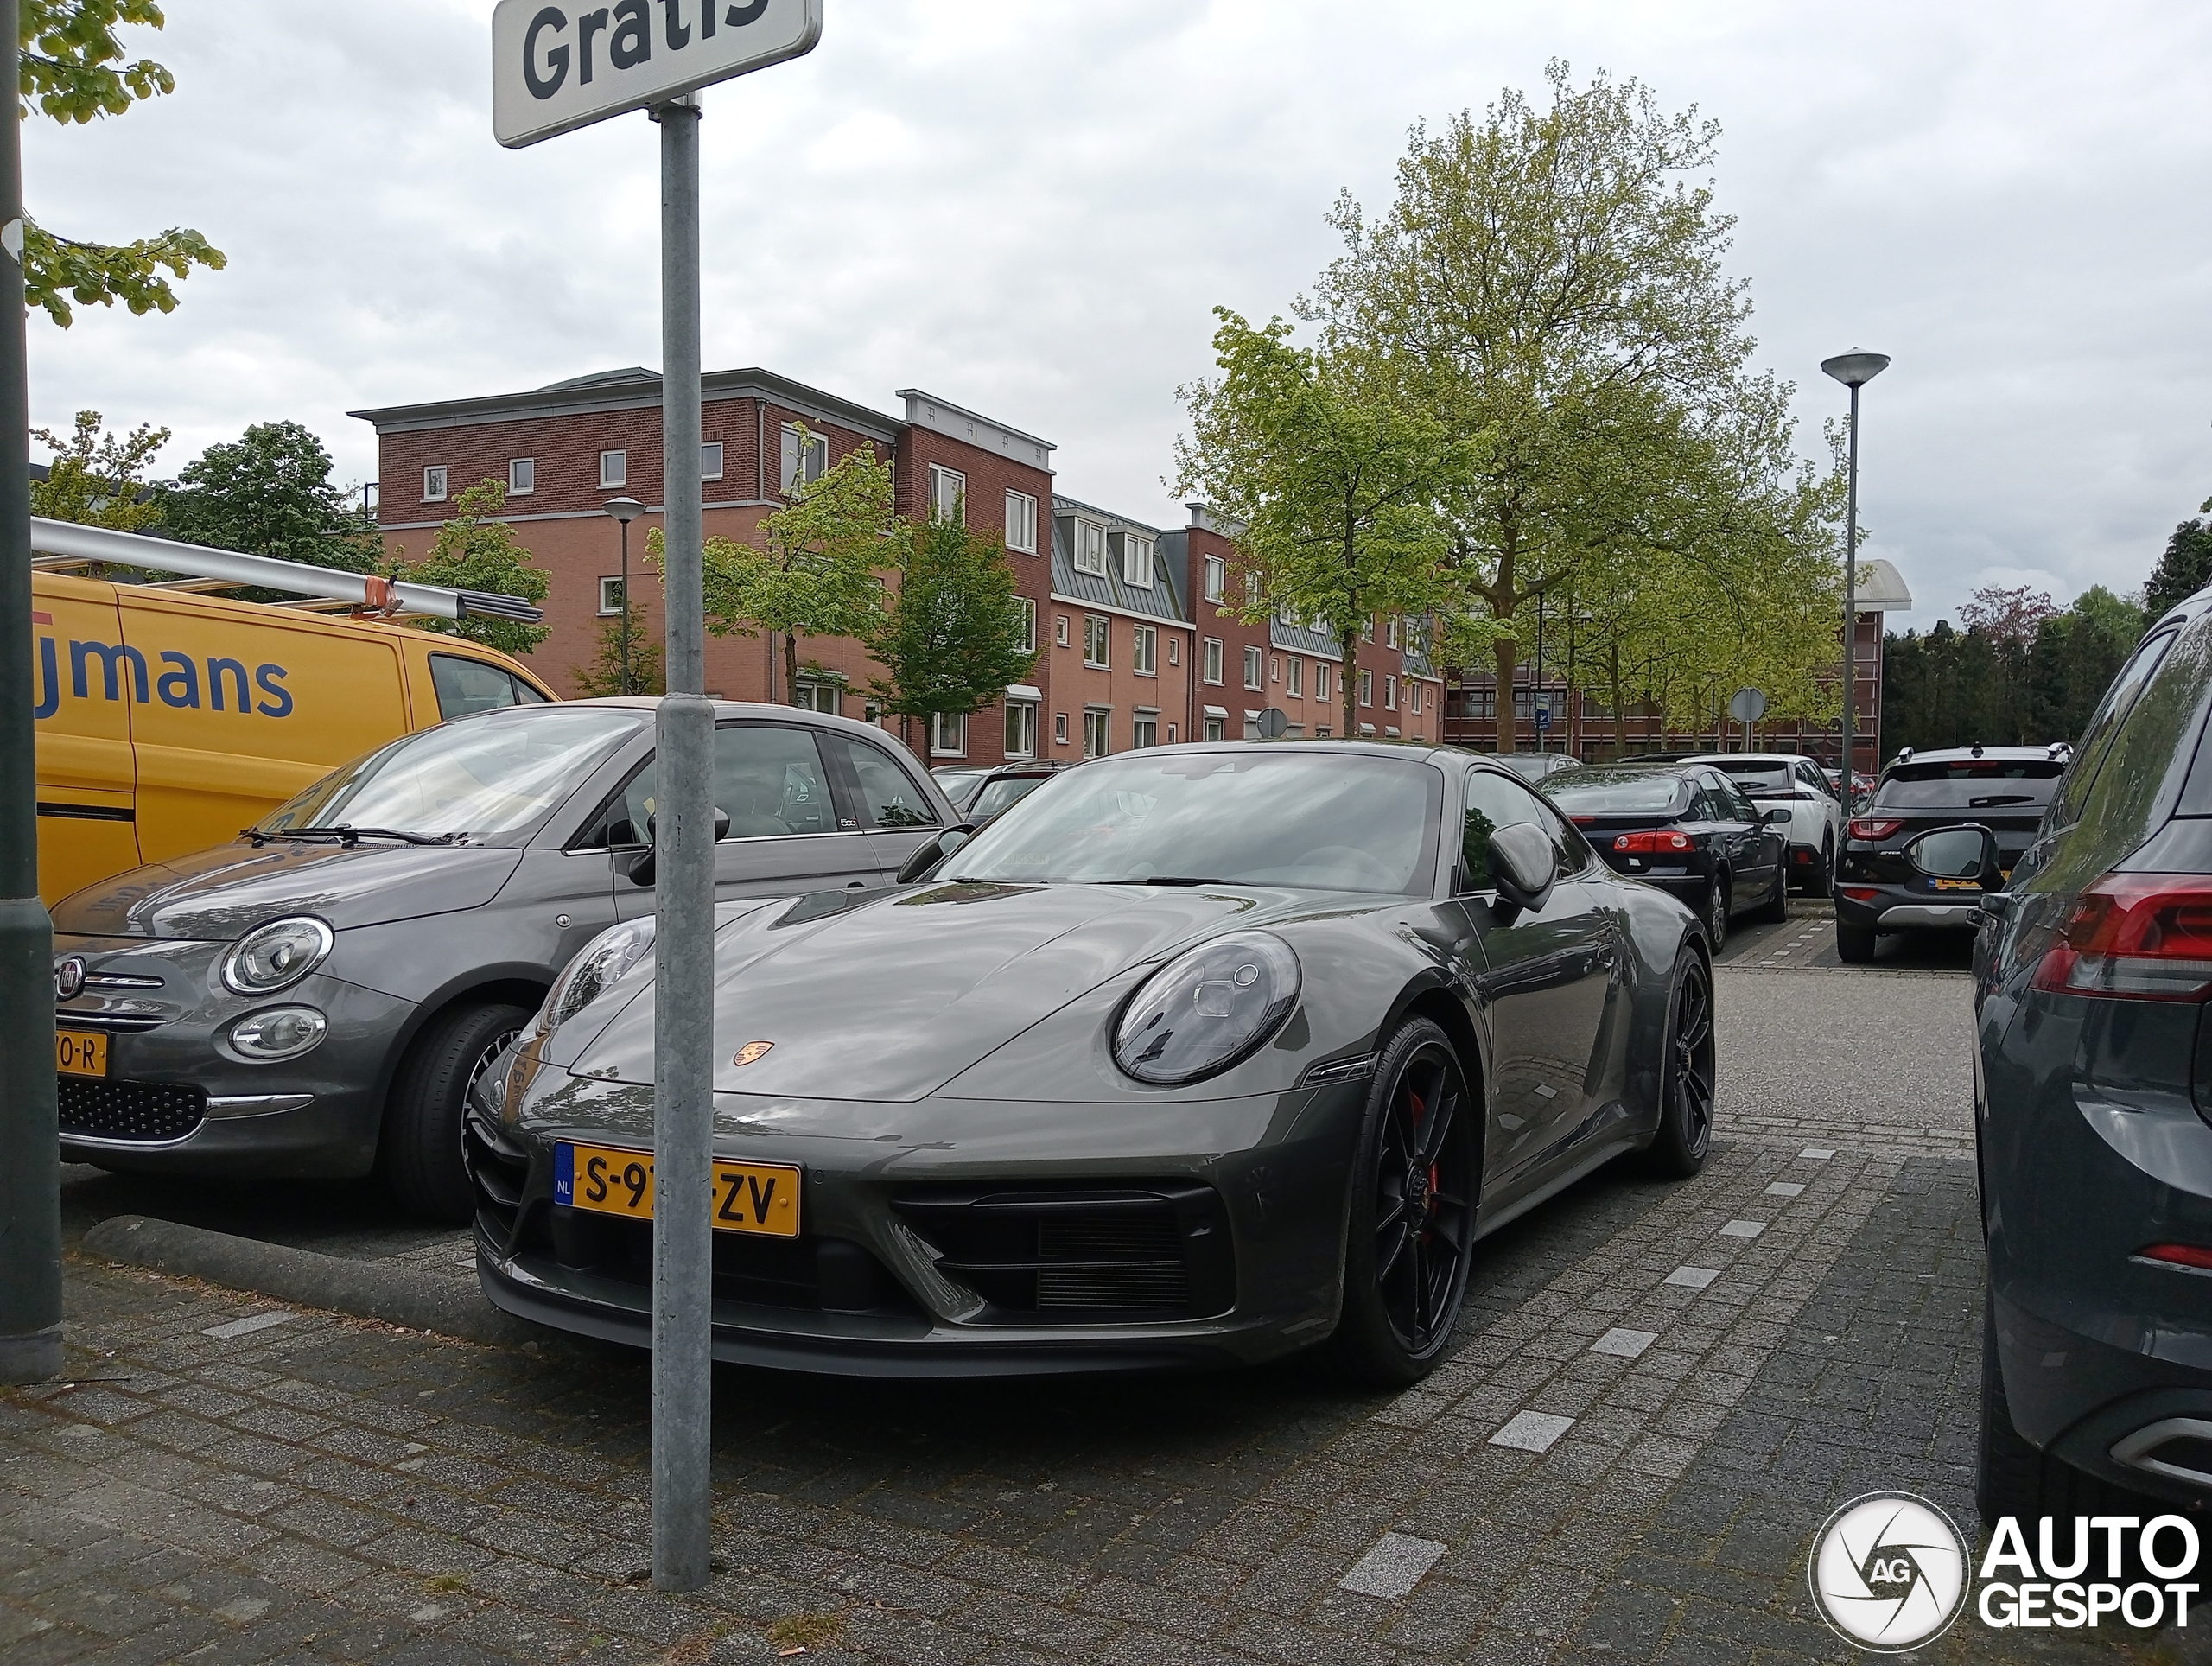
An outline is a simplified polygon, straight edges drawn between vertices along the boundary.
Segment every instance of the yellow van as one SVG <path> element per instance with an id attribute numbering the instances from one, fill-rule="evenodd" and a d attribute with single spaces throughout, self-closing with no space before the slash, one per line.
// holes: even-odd
<path id="1" fill-rule="evenodd" d="M 327 771 L 397 736 L 470 712 L 556 697 L 512 658 L 472 643 L 384 622 L 42 570 L 33 573 L 34 687 L 41 891 L 49 904 L 82 887 L 137 866 L 223 843 Z"/>

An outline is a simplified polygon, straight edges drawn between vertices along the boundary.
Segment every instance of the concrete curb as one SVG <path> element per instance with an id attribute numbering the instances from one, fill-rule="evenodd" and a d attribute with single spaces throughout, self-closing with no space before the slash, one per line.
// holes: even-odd
<path id="1" fill-rule="evenodd" d="M 548 1334 L 493 1308 L 474 1287 L 410 1267 L 346 1259 L 184 1224 L 133 1215 L 118 1215 L 99 1222 L 86 1232 L 81 1247 L 86 1254 L 105 1262 L 188 1276 L 299 1304 L 493 1345 L 543 1345 Z"/>

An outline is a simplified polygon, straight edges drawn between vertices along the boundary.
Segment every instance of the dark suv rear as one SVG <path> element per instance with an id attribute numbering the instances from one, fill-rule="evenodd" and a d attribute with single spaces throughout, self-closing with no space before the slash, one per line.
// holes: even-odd
<path id="1" fill-rule="evenodd" d="M 2032 841 L 2066 767 L 2070 748 L 2060 742 L 2046 747 L 1975 747 L 1918 753 L 1905 750 L 1881 774 L 1869 807 L 1849 820 L 1837 873 L 1834 901 L 1839 957 L 1853 963 L 1872 959 L 1879 934 L 1974 929 L 1983 886 L 1975 873 L 1957 871 L 1949 861 L 1929 861 L 1923 851 L 1948 851 L 1955 841 L 1923 843 L 1932 832 L 1969 823 L 1995 834 L 2001 870 L 2007 874 Z"/>
<path id="2" fill-rule="evenodd" d="M 2205 735 L 2212 690 L 2212 590 L 2171 613 L 2147 635 L 2107 693 L 2006 892 L 1986 898 L 1976 951 L 1978 1143 L 1989 1271 L 1980 1503 L 1987 1516 L 2069 1513 L 2097 1504 L 2099 1482 L 2196 1506 L 2212 1496 L 2212 748 Z"/>

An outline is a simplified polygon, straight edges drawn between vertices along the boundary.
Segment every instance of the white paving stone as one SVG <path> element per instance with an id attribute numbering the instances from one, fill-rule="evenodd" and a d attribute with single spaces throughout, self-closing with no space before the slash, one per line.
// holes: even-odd
<path id="1" fill-rule="evenodd" d="M 1832 1159 L 1836 1154 L 1834 1148 L 1808 1148 L 1802 1150 L 1800 1154 L 1801 1158 L 1804 1160 L 1826 1161 Z"/>
<path id="2" fill-rule="evenodd" d="M 1339 1588 L 1384 1599 L 1406 1597 L 1447 1550 L 1446 1544 L 1395 1532 L 1386 1532 L 1338 1581 Z"/>
<path id="3" fill-rule="evenodd" d="M 1657 1334 L 1624 1327 L 1616 1327 L 1607 1332 L 1593 1344 L 1591 1351 L 1630 1359 L 1640 1357 L 1657 1339 Z"/>
<path id="4" fill-rule="evenodd" d="M 283 1324 L 297 1316 L 289 1310 L 274 1310 L 242 1318 L 202 1329 L 200 1334 L 220 1339 L 229 1339 L 250 1334 Z"/>
<path id="5" fill-rule="evenodd" d="M 1541 1453 L 1548 1450 L 1575 1421 L 1571 1417 L 1524 1409 L 1517 1414 L 1490 1438 L 1489 1444 Z"/>
<path id="6" fill-rule="evenodd" d="M 1719 1235 L 1749 1240 L 1757 1238 L 1765 1230 L 1767 1223 L 1738 1219 L 1731 1221 L 1719 1230 Z"/>
<path id="7" fill-rule="evenodd" d="M 1806 1189 L 1805 1185 L 1800 1183 L 1776 1182 L 1765 1188 L 1765 1195 L 1787 1199 L 1800 1196 Z"/>
<path id="8" fill-rule="evenodd" d="M 1719 1275 L 1719 1269 L 1700 1268 L 1686 1264 L 1679 1267 L 1664 1279 L 1664 1284 L 1695 1289 L 1707 1288 Z"/>

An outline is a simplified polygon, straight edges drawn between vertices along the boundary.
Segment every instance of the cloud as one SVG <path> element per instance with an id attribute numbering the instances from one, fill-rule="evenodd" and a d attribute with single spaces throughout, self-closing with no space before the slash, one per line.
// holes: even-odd
<path id="1" fill-rule="evenodd" d="M 1207 370 L 1212 305 L 1282 313 L 1334 251 L 1321 215 L 1341 187 L 1383 203 L 1408 125 L 1540 83 L 1547 57 L 1631 76 L 1723 123 L 1719 199 L 1738 219 L 1733 269 L 1751 281 L 1762 361 L 1796 383 L 1808 453 L 1843 401 L 1818 360 L 1858 345 L 1896 358 L 1865 397 L 1864 513 L 1930 620 L 1983 582 L 2139 585 L 2171 529 L 2212 490 L 2212 232 L 2202 210 L 2212 139 L 2201 114 L 2212 12 L 2157 4 L 1865 4 L 1845 12 L 1726 3 L 1325 3 L 1323 0 L 1127 0 L 1110 7 L 977 0 L 830 0 L 824 42 L 811 57 L 709 92 L 703 133 L 706 357 L 709 368 L 760 363 L 888 411 L 893 388 L 918 385 L 1058 442 L 1065 489 L 1142 518 L 1179 520 L 1160 483 L 1180 421 L 1173 390 Z M 176 70 L 175 95 L 91 128 L 26 127 L 27 200 L 56 230 L 110 238 L 194 225 L 232 256 L 229 270 L 190 278 L 177 314 L 140 319 L 86 308 L 68 333 L 31 321 L 34 420 L 60 427 L 79 406 L 175 428 L 168 468 L 254 421 L 294 416 L 323 434 L 351 477 L 375 473 L 373 439 L 346 409 L 529 387 L 605 366 L 658 363 L 656 129 L 639 115 L 511 154 L 491 141 L 486 0 L 390 0 L 346 6 L 227 0 L 171 8 L 168 30 L 133 39 Z"/>

